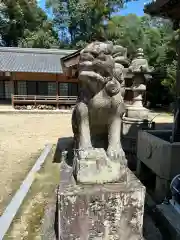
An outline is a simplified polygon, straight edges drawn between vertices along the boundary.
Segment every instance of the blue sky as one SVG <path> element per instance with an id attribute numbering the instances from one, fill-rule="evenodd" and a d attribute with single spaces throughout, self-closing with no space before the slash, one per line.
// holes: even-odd
<path id="1" fill-rule="evenodd" d="M 130 13 L 133 13 L 138 15 L 139 16 L 145 15 L 144 14 L 143 10 L 144 6 L 144 2 L 145 3 L 149 2 L 149 0 L 139 0 L 137 1 L 128 3 L 125 9 L 121 10 L 120 14 L 122 15 L 126 15 Z M 45 0 L 38 0 L 39 4 L 42 8 L 45 8 Z"/>
<path id="2" fill-rule="evenodd" d="M 144 14 L 143 10 L 144 6 L 144 3 L 150 2 L 146 0 L 137 0 L 139 1 L 129 2 L 125 8 L 126 9 L 122 9 L 120 13 L 122 15 L 126 15 L 132 13 L 133 13 L 139 16 L 143 16 Z"/>

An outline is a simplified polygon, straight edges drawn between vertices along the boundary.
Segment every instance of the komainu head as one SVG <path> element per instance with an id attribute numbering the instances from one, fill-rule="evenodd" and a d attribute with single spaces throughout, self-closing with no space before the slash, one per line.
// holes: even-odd
<path id="1" fill-rule="evenodd" d="M 88 89 L 94 94 L 98 93 L 101 89 L 106 89 L 106 92 L 110 95 L 114 95 L 120 92 L 121 88 L 121 84 L 124 80 L 123 72 L 124 68 L 121 62 L 123 58 L 126 58 L 126 49 L 120 46 L 114 45 L 110 42 L 105 43 L 96 41 L 90 44 L 85 48 L 81 51 L 80 55 L 79 68 L 79 79 L 83 86 Z"/>

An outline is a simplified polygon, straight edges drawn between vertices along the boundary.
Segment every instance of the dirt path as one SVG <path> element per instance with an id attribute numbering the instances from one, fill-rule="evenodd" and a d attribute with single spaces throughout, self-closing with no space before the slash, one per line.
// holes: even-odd
<path id="1" fill-rule="evenodd" d="M 4 208 L 8 203 L 11 199 L 14 193 L 21 183 L 36 160 L 40 153 L 46 143 L 52 143 L 56 144 L 59 137 L 72 136 L 71 125 L 71 114 L 42 114 L 1 114 L 0 117 L 0 182 L 0 216 Z"/>

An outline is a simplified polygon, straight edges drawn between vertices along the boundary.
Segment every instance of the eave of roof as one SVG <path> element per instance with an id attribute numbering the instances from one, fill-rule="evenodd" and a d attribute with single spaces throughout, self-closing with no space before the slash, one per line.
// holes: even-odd
<path id="1" fill-rule="evenodd" d="M 81 49 L 74 51 L 74 52 L 63 57 L 62 58 L 63 62 L 64 61 L 77 56 L 79 55 L 82 49 Z"/>
<path id="2" fill-rule="evenodd" d="M 150 3 L 148 3 L 145 5 L 145 9 L 152 10 L 156 10 L 157 9 L 158 10 L 159 9 L 169 2 L 171 0 L 154 0 Z"/>
<path id="3" fill-rule="evenodd" d="M 79 59 L 80 53 L 82 49 L 81 49 L 77 50 L 77 51 L 62 58 L 61 57 L 62 66 L 64 66 L 66 68 L 72 67 L 76 67 L 79 61 Z"/>
<path id="4" fill-rule="evenodd" d="M 175 0 L 158 0 L 154 1 L 145 5 L 144 10 L 144 11 L 146 14 L 150 14 L 152 16 L 163 17 L 170 18 L 176 20 L 176 19 L 180 19 L 180 15 L 179 14 L 180 8 L 179 1 Z"/>
<path id="5" fill-rule="evenodd" d="M 0 47 L 0 71 L 5 72 L 29 72 L 50 73 L 54 73 L 56 74 L 63 73 L 63 70 L 61 64 L 61 59 L 66 56 L 75 52 L 74 50 L 49 49 L 42 49 L 24 48 L 4 47 Z"/>

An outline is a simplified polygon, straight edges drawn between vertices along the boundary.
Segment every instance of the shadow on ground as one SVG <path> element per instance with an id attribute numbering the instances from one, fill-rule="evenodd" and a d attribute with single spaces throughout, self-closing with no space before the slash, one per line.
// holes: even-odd
<path id="1" fill-rule="evenodd" d="M 146 206 L 145 204 L 144 214 L 143 225 L 143 234 L 144 240 L 170 240 L 166 238 L 166 239 L 163 237 L 159 229 L 159 226 L 156 226 L 151 215 L 151 210 L 149 210 Z"/>
<path id="2" fill-rule="evenodd" d="M 55 156 L 54 154 L 53 162 L 60 163 L 62 159 L 62 153 L 63 151 L 67 151 L 68 153 L 68 163 L 71 167 L 73 163 L 72 161 L 73 159 L 73 150 L 72 152 L 73 146 L 73 137 L 62 137 L 64 138 L 59 138 L 56 145 Z"/>
<path id="3" fill-rule="evenodd" d="M 155 125 L 155 129 L 158 130 L 172 130 L 173 124 L 174 123 L 156 123 Z"/>
<path id="4" fill-rule="evenodd" d="M 11 105 L 11 100 L 0 100 L 0 106 L 3 105 L 7 105 L 7 106 Z"/>

